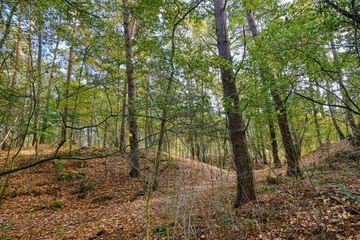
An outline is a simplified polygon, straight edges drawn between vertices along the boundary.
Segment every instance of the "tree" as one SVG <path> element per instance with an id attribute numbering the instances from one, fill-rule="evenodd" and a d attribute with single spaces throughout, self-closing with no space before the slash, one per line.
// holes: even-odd
<path id="1" fill-rule="evenodd" d="M 214 12 L 216 27 L 216 34 L 218 53 L 220 58 L 223 59 L 221 67 L 221 77 L 222 81 L 224 102 L 229 125 L 228 124 L 236 169 L 237 181 L 237 195 L 234 207 L 236 208 L 252 200 L 256 199 L 256 195 L 254 178 L 251 158 L 248 151 L 246 137 L 246 128 L 239 106 L 239 96 L 237 92 L 236 80 L 233 72 L 232 59 L 230 49 L 230 42 L 227 27 L 226 0 L 214 0 Z"/>
<path id="2" fill-rule="evenodd" d="M 296 146 L 292 136 L 288 119 L 287 114 L 286 103 L 282 98 L 280 94 L 280 89 L 277 89 L 275 82 L 274 75 L 270 69 L 266 66 L 260 65 L 259 71 L 263 82 L 270 86 L 270 93 L 275 104 L 276 115 L 282 138 L 282 142 L 285 150 L 288 166 L 287 171 L 287 175 L 292 176 L 298 176 L 302 174 L 299 167 L 300 159 L 300 146 Z M 257 28 L 255 16 L 253 11 L 247 10 L 247 19 L 253 38 L 257 37 L 260 34 Z M 270 84 L 268 82 L 269 80 Z"/>
<path id="3" fill-rule="evenodd" d="M 130 164 L 131 166 L 129 175 L 132 177 L 138 177 L 140 174 L 139 151 L 138 138 L 138 128 L 136 114 L 136 95 L 135 82 L 133 68 L 132 43 L 132 32 L 130 26 L 130 13 L 128 8 L 128 4 L 127 0 L 122 0 L 123 8 L 123 13 L 124 35 L 125 46 L 126 58 L 126 67 L 128 98 L 128 105 L 129 123 L 130 135 L 129 133 L 130 143 Z"/>

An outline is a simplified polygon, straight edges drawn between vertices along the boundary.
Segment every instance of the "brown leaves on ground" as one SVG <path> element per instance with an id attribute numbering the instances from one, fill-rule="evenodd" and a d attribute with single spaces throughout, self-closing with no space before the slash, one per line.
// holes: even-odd
<path id="1" fill-rule="evenodd" d="M 151 239 L 358 239 L 360 226 L 360 157 L 358 152 L 351 150 L 347 142 L 343 141 L 328 147 L 323 147 L 303 157 L 304 178 L 298 179 L 285 177 L 286 166 L 273 172 L 267 167 L 256 171 L 258 199 L 238 209 L 232 208 L 236 192 L 236 178 L 233 170 L 222 170 L 204 163 L 174 156 L 164 155 L 161 165 L 160 186 L 158 191 L 152 193 L 145 183 L 152 181 L 152 153 L 143 152 L 141 156 L 142 176 L 136 179 L 128 177 L 129 165 L 128 160 L 119 156 L 115 156 L 87 161 L 66 160 L 49 162 L 37 167 L 12 174 L 0 210 L 0 239 L 143 239 L 147 237 Z M 102 150 L 81 148 L 75 154 L 94 156 L 102 154 Z M 33 154 L 32 149 L 27 149 L 19 155 L 19 162 L 28 161 Z M 1 187 L 5 182 L 5 176 L 0 179 Z"/>

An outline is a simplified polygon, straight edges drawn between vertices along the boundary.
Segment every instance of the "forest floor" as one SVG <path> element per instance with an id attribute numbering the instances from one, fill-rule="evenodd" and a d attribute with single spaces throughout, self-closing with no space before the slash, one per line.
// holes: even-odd
<path id="1" fill-rule="evenodd" d="M 161 167 L 160 183 L 158 191 L 149 193 L 144 187 L 152 174 L 151 153 L 143 152 L 141 158 L 142 174 L 141 178 L 133 179 L 128 176 L 129 166 L 128 160 L 119 156 L 93 159 L 89 161 L 67 160 L 48 162 L 33 168 L 11 174 L 6 192 L 0 207 L 0 239 L 147 239 L 216 239 L 360 239 L 360 151 L 353 150 L 346 139 L 338 143 L 324 146 L 303 156 L 302 161 L 303 177 L 296 179 L 285 176 L 286 166 L 273 171 L 266 165 L 259 163 L 255 165 L 255 174 L 258 199 L 236 209 L 232 208 L 236 193 L 236 179 L 234 170 L 222 170 L 216 167 L 188 159 L 164 155 Z M 13 165 L 18 167 L 34 158 L 34 148 L 24 148 Z M 103 149 L 78 148 L 73 154 L 77 156 L 95 156 L 103 154 Z M 53 149 L 44 145 L 41 154 L 45 156 Z M 0 164 L 6 157 L 6 152 L 0 152 Z M 0 186 L 4 186 L 6 178 L 1 177 Z"/>

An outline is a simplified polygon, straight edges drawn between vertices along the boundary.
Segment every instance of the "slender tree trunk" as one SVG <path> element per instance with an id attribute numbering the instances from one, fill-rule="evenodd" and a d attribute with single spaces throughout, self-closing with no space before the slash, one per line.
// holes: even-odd
<path id="1" fill-rule="evenodd" d="M 266 153 L 264 141 L 264 139 L 262 135 L 262 134 L 258 137 L 260 137 L 260 147 L 261 151 L 262 163 L 267 164 L 268 164 Z"/>
<path id="2" fill-rule="evenodd" d="M 320 111 L 322 117 L 325 118 L 326 116 L 324 108 L 324 106 L 322 105 L 317 106 L 319 107 Z M 316 86 L 316 91 L 317 97 L 319 97 L 320 99 L 321 95 L 320 88 L 318 84 Z"/>
<path id="3" fill-rule="evenodd" d="M 299 146 L 296 146 L 291 134 L 289 123 L 288 121 L 286 108 L 285 104 L 278 93 L 271 89 L 271 93 L 276 106 L 277 117 L 280 130 L 282 137 L 282 141 L 285 151 L 285 153 L 288 165 L 287 170 L 287 176 L 300 176 L 301 174 L 299 165 L 300 161 L 300 151 Z"/>
<path id="4" fill-rule="evenodd" d="M 256 195 L 252 161 L 248 151 L 244 121 L 242 116 L 239 112 L 239 97 L 237 92 L 236 81 L 234 77 L 230 47 L 230 43 L 227 29 L 226 0 L 214 0 L 214 13 L 216 24 L 216 29 L 217 45 L 219 56 L 228 62 L 221 67 L 221 75 L 224 98 L 229 101 L 225 107 L 228 119 L 230 136 L 233 151 L 237 177 L 237 196 L 234 207 L 235 208 L 247 203 L 252 200 L 256 199 Z"/>
<path id="5" fill-rule="evenodd" d="M 124 85 L 122 109 L 122 120 L 120 128 L 120 136 L 119 147 L 121 151 L 125 152 L 126 142 L 126 123 L 127 115 L 126 117 L 127 111 L 127 107 L 126 109 L 127 103 L 127 84 L 125 81 Z"/>
<path id="6" fill-rule="evenodd" d="M 10 87 L 12 88 L 16 85 L 16 81 L 18 76 L 19 63 L 21 53 L 22 29 L 23 17 L 22 13 L 23 7 L 22 9 L 22 4 L 20 4 L 18 16 L 18 17 L 17 40 L 15 52 L 15 56 L 14 67 L 13 75 L 9 83 Z M 4 109 L 6 119 L 8 120 L 9 124 L 5 124 L 4 129 L 4 139 L 1 145 L 1 149 L 4 150 L 8 149 L 10 146 L 9 137 L 11 134 L 11 130 L 10 121 L 13 121 L 13 112 L 12 114 L 13 102 L 9 101 L 6 109 Z M 11 21 L 16 9 L 16 4 L 12 9 L 7 21 L 5 29 L 5 33 L 1 42 L 0 46 L 2 46 L 4 42 L 2 40 L 4 40 L 5 42 L 6 37 L 10 32 L 10 25 Z"/>
<path id="7" fill-rule="evenodd" d="M 92 147 L 92 142 L 93 128 L 88 128 L 86 129 L 87 141 L 87 145 L 88 147 Z M 91 119 L 90 125 L 93 125 L 93 119 Z"/>
<path id="8" fill-rule="evenodd" d="M 270 86 L 270 93 L 275 103 L 277 112 L 277 117 L 280 130 L 282 137 L 282 142 L 284 147 L 288 165 L 287 172 L 287 176 L 298 176 L 302 174 L 299 167 L 300 159 L 300 146 L 296 146 L 293 137 L 292 137 L 288 120 L 286 110 L 286 106 L 277 90 Z M 247 11 L 247 19 L 249 27 L 253 37 L 256 37 L 259 33 L 256 24 L 256 20 L 253 11 Z M 265 71 L 262 68 L 262 77 L 265 82 L 265 75 L 264 77 L 265 72 L 268 72 L 268 74 L 271 74 L 271 70 Z"/>
<path id="9" fill-rule="evenodd" d="M 37 21 L 37 31 L 38 43 L 37 62 L 35 86 L 35 102 L 34 123 L 34 132 L 32 146 L 35 146 L 37 156 L 39 141 L 40 119 L 41 100 L 42 86 L 42 23 L 42 14 L 40 10 L 37 14 L 38 14 Z"/>
<path id="10" fill-rule="evenodd" d="M 321 131 L 318 116 L 319 111 L 318 107 L 320 107 L 313 102 L 311 102 L 312 109 L 312 113 L 314 117 L 315 128 L 316 132 L 316 136 L 318 144 L 318 146 L 322 146 Z M 317 92 L 316 88 L 313 87 L 315 86 L 310 86 L 309 91 L 310 89 L 310 94 L 311 98 L 319 98 L 319 92 Z M 307 114 L 306 116 L 306 120 L 308 120 Z"/>
<path id="11" fill-rule="evenodd" d="M 49 77 L 46 94 L 45 101 L 45 108 L 42 126 L 41 127 L 42 132 L 44 133 L 47 130 L 48 126 L 48 115 L 50 111 L 51 89 L 52 90 L 54 75 L 57 57 L 59 46 L 60 41 L 60 37 L 58 35 L 57 38 L 55 46 L 53 60 L 51 66 Z M 45 143 L 45 135 L 43 134 L 40 137 L 39 143 L 41 144 Z"/>
<path id="12" fill-rule="evenodd" d="M 360 129 L 358 125 L 356 124 L 355 119 L 351 111 L 347 109 L 346 111 L 347 121 L 348 121 L 353 133 L 354 142 L 355 146 L 360 146 Z M 343 100 L 346 106 L 351 106 L 351 104 L 345 92 L 345 86 L 341 73 L 341 69 L 338 69 L 338 74 L 337 79 L 338 83 L 340 86 L 341 92 L 343 96 Z M 332 39 L 330 43 L 331 47 L 334 61 L 336 64 L 339 60 L 339 57 L 337 53 L 335 43 Z"/>
<path id="13" fill-rule="evenodd" d="M 319 146 L 322 146 L 323 145 L 321 137 L 321 133 L 319 121 L 318 116 L 319 111 L 318 111 L 317 107 L 313 101 L 312 104 L 313 112 L 314 116 L 314 120 L 316 131 L 317 141 Z"/>
<path id="14" fill-rule="evenodd" d="M 63 117 L 63 125 L 61 135 L 61 142 L 66 142 L 68 137 L 67 127 L 66 126 L 68 123 L 69 116 L 70 92 L 73 69 L 73 68 L 75 57 L 75 52 L 74 47 L 72 43 L 70 43 L 69 55 L 67 73 L 66 82 L 65 103 Z M 77 20 L 75 18 L 74 23 L 73 36 L 75 36 Z"/>
<path id="15" fill-rule="evenodd" d="M 278 146 L 276 136 L 275 127 L 273 122 L 269 117 L 268 123 L 270 135 L 271 140 L 272 154 L 274 160 L 274 164 L 275 168 L 280 168 L 282 164 L 281 163 L 278 152 Z"/>
<path id="16" fill-rule="evenodd" d="M 333 108 L 330 103 L 329 101 L 329 106 L 330 116 L 336 131 L 338 135 L 341 140 L 346 138 L 344 134 L 339 126 L 335 117 L 335 112 Z"/>
<path id="17" fill-rule="evenodd" d="M 33 133 L 36 137 L 36 132 L 37 130 L 35 126 L 36 126 L 36 118 L 37 98 L 37 93 L 36 78 L 34 69 L 33 50 L 33 33 L 34 23 L 35 21 L 30 17 L 30 21 L 28 33 L 28 46 L 27 67 L 27 77 L 31 87 L 30 88 L 32 99 L 33 107 L 32 105 L 33 110 L 34 110 L 32 115 L 33 125 L 33 129 L 31 129 L 35 132 Z M 31 16 L 32 12 L 30 12 L 30 16 Z"/>
<path id="18" fill-rule="evenodd" d="M 11 7 L 10 13 L 9 13 L 5 23 L 5 29 L 2 29 L 3 32 L 2 37 L 0 40 L 0 49 L 2 49 L 5 42 L 6 42 L 7 38 L 9 35 L 11 31 L 12 21 L 13 23 L 13 17 L 15 13 L 20 2 L 21 1 L 16 1 L 12 8 Z"/>
<path id="19" fill-rule="evenodd" d="M 138 130 L 136 114 L 136 91 L 134 81 L 133 65 L 132 46 L 132 39 L 130 28 L 130 14 L 128 10 L 128 4 L 127 0 L 122 0 L 124 11 L 123 9 L 124 31 L 125 46 L 126 56 L 126 70 L 128 90 L 128 109 L 129 117 L 130 139 L 130 164 L 131 166 L 129 175 L 132 177 L 138 177 L 140 174 L 139 151 L 138 136 Z"/>

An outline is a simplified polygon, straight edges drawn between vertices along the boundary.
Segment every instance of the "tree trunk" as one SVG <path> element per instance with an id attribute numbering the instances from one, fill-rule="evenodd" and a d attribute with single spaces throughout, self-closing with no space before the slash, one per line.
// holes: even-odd
<path id="1" fill-rule="evenodd" d="M 24 5 L 20 4 L 18 16 L 17 38 L 15 54 L 14 69 L 13 75 L 9 83 L 9 84 L 11 88 L 15 86 L 16 85 L 16 81 L 18 76 L 19 62 L 21 54 L 22 31 L 23 15 L 22 17 L 23 6 Z M 3 39 L 1 39 L 0 47 L 3 45 L 7 36 L 10 32 L 10 29 L 12 18 L 15 13 L 17 4 L 12 8 L 10 15 L 8 17 L 3 37 Z M 11 133 L 11 128 L 10 124 L 5 124 L 4 129 L 4 139 L 1 145 L 1 149 L 4 150 L 8 149 L 10 146 L 9 137 Z M 13 107 L 13 102 L 9 101 L 6 109 L 4 109 L 5 115 L 4 113 L 5 117 L 9 120 L 9 122 L 13 121 L 13 115 L 12 111 Z"/>
<path id="2" fill-rule="evenodd" d="M 319 111 L 318 111 L 317 107 L 313 101 L 312 103 L 313 112 L 314 116 L 314 120 L 316 131 L 318 145 L 321 146 L 323 145 L 321 137 L 321 133 L 319 121 L 318 116 Z"/>
<path id="3" fill-rule="evenodd" d="M 70 92 L 72 76 L 73 67 L 75 55 L 74 47 L 72 43 L 70 43 L 69 55 L 67 72 L 66 83 L 65 102 L 63 118 L 63 123 L 61 135 L 61 142 L 66 142 L 68 137 L 66 123 L 67 125 L 69 114 L 69 104 Z M 73 36 L 75 36 L 76 27 L 74 27 L 73 32 Z M 76 18 L 74 21 L 74 26 L 76 26 L 77 22 Z"/>
<path id="4" fill-rule="evenodd" d="M 278 122 L 280 130 L 282 136 L 282 140 L 288 165 L 287 170 L 287 176 L 300 176 L 301 172 L 299 167 L 300 159 L 300 151 L 299 146 L 296 146 L 291 134 L 290 128 L 287 116 L 286 108 L 285 104 L 278 93 L 271 89 L 271 94 L 276 105 L 276 109 Z"/>
<path id="5" fill-rule="evenodd" d="M 127 8 L 128 6 L 127 0 L 122 0 L 124 11 L 123 9 L 124 31 L 125 46 L 126 58 L 126 70 L 128 90 L 128 104 L 129 124 L 130 132 L 129 136 L 130 140 L 130 174 L 129 172 L 130 177 L 138 177 L 140 174 L 140 169 L 138 143 L 138 130 L 136 114 L 136 91 L 134 81 L 132 49 L 131 46 L 132 43 L 130 27 L 130 14 Z"/>
<path id="6" fill-rule="evenodd" d="M 360 130 L 359 126 L 355 123 L 355 119 L 352 113 L 348 108 L 346 111 L 347 120 L 349 123 L 351 129 L 352 129 L 354 141 L 355 146 L 360 146 Z M 337 69 L 338 71 L 337 81 L 340 86 L 341 92 L 343 96 L 343 100 L 346 106 L 350 106 L 351 104 L 345 91 L 345 86 L 341 73 L 341 69 Z M 331 40 L 331 43 L 330 41 L 334 62 L 336 63 L 339 61 L 339 57 L 337 53 L 335 44 L 334 40 Z"/>
<path id="7" fill-rule="evenodd" d="M 224 98 L 227 102 L 225 106 L 226 112 L 228 118 L 230 137 L 233 151 L 237 177 L 237 196 L 234 207 L 235 208 L 247 203 L 252 200 L 256 199 L 256 195 L 254 177 L 252 163 L 247 146 L 245 126 L 241 113 L 239 113 L 239 98 L 233 71 L 229 37 L 228 38 L 226 7 L 226 0 L 214 0 L 214 13 L 216 24 L 217 45 L 219 56 L 226 60 L 228 64 L 221 66 L 221 77 L 222 81 Z"/>
<path id="8" fill-rule="evenodd" d="M 125 80 L 124 87 L 123 95 L 122 112 L 122 120 L 120 128 L 119 145 L 120 150 L 124 153 L 125 152 L 126 144 L 126 121 L 127 117 L 126 116 L 127 110 L 126 105 L 127 107 L 127 84 Z"/>
<path id="9" fill-rule="evenodd" d="M 276 105 L 277 117 L 280 130 L 282 136 L 282 140 L 285 151 L 287 162 L 288 163 L 287 174 L 289 176 L 298 176 L 302 174 L 299 167 L 300 157 L 300 146 L 296 146 L 291 133 L 287 116 L 285 103 L 282 100 L 280 95 L 274 87 L 270 87 L 270 93 Z M 249 27 L 253 37 L 255 37 L 259 34 L 257 29 L 255 16 L 253 11 L 247 11 L 247 19 Z M 265 81 L 264 70 L 265 69 L 261 69 L 262 73 L 263 81 Z M 266 71 L 269 74 L 271 74 L 271 70 Z"/>
<path id="10" fill-rule="evenodd" d="M 278 153 L 278 146 L 276 138 L 276 134 L 274 125 L 273 121 L 269 118 L 268 123 L 270 135 L 271 140 L 272 154 L 274 160 L 274 164 L 275 168 L 280 168 L 281 166 L 281 162 Z"/>
<path id="11" fill-rule="evenodd" d="M 38 42 L 37 63 L 36 75 L 35 94 L 35 98 L 34 96 L 35 102 L 34 123 L 34 132 L 32 146 L 35 146 L 36 151 L 35 151 L 37 156 L 38 150 L 39 141 L 40 119 L 41 100 L 42 88 L 42 72 L 41 74 L 42 68 L 42 26 L 43 22 L 41 13 L 43 12 L 39 11 L 36 13 L 38 14 L 37 19 L 37 32 Z"/>
<path id="12" fill-rule="evenodd" d="M 56 63 L 59 46 L 60 41 L 60 37 L 58 35 L 57 38 L 54 50 L 54 54 L 51 66 L 47 88 L 47 90 L 45 100 L 45 108 L 43 121 L 41 129 L 43 133 L 46 131 L 48 127 L 48 120 L 49 122 L 48 116 L 50 109 L 51 92 L 53 85 L 54 74 L 56 66 Z M 45 135 L 43 134 L 40 137 L 39 143 L 41 144 L 45 143 Z"/>

